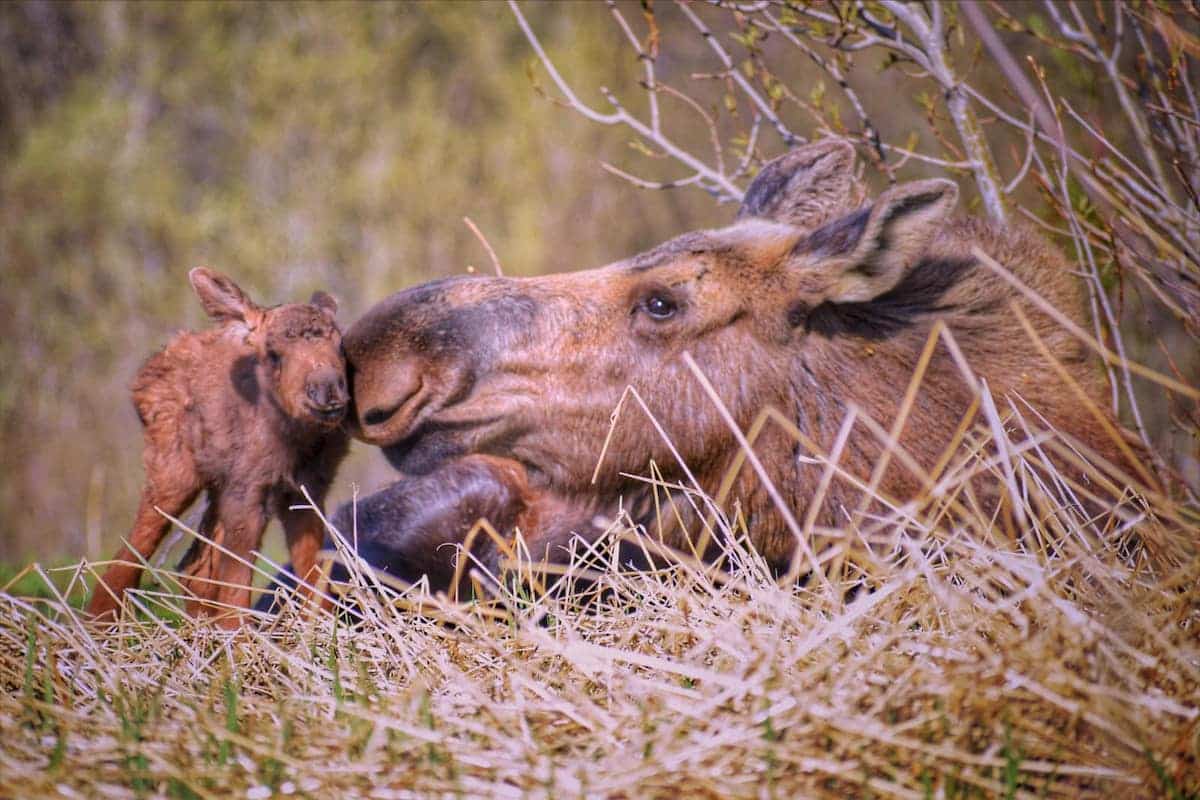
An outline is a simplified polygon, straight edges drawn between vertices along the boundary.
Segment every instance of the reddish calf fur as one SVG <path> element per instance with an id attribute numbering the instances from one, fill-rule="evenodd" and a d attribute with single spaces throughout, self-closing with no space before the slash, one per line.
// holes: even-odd
<path id="1" fill-rule="evenodd" d="M 157 509 L 177 517 L 206 489 L 209 502 L 200 531 L 242 559 L 250 561 L 272 513 L 282 520 L 296 574 L 311 578 L 324 533 L 319 517 L 311 510 L 292 510 L 290 506 L 307 503 L 299 489 L 305 486 L 319 508 L 349 443 L 340 427 L 348 401 L 340 332 L 335 322 L 336 300 L 321 291 L 314 294 L 309 304 L 288 304 L 266 309 L 255 304 L 228 277 L 197 267 L 188 276 L 205 309 L 219 325 L 201 332 L 182 332 L 144 364 L 133 384 L 133 401 L 144 426 L 146 482 L 129 542 L 134 552 L 123 547 L 90 598 L 88 609 L 94 616 L 115 616 L 126 590 L 140 579 L 138 560 L 152 554 L 171 525 Z M 188 604 L 189 613 L 213 614 L 249 606 L 252 568 L 211 546 L 195 542 L 180 567 L 193 598 Z M 235 612 L 223 615 L 222 624 L 238 626 L 242 616 Z"/>
<path id="2" fill-rule="evenodd" d="M 644 474 L 652 460 L 666 479 L 716 494 L 740 455 L 733 433 L 683 359 L 688 352 L 743 432 L 763 409 L 773 406 L 824 453 L 831 451 L 850 406 L 889 429 L 934 324 L 944 322 L 1004 413 L 1009 403 L 1037 426 L 1052 427 L 1133 475 L 1136 470 L 1021 328 L 1009 305 L 1016 301 L 1049 351 L 1098 408 L 1106 408 L 1101 372 L 1081 344 L 972 256 L 979 246 L 1077 323 L 1087 319 L 1081 286 L 1063 256 L 1027 229 L 952 217 L 958 192 L 950 180 L 929 180 L 896 186 L 860 209 L 851 146 L 827 140 L 796 150 L 767 165 L 751 186 L 734 225 L 684 235 L 637 256 L 602 268 L 526 279 L 465 277 L 418 286 L 381 301 L 347 332 L 345 346 L 352 373 L 358 437 L 379 447 L 408 478 L 365 500 L 356 520 L 358 542 L 383 548 L 382 565 L 403 575 L 418 570 L 445 582 L 446 569 L 428 566 L 438 552 L 449 562 L 463 525 L 406 518 L 400 498 L 416 484 L 447 487 L 440 505 L 451 523 L 459 483 L 479 488 L 480 459 L 504 459 L 525 473 L 517 484 L 496 470 L 494 481 L 519 496 L 514 516 L 536 558 L 562 559 L 572 533 L 593 539 L 592 516 L 622 509 L 669 545 L 687 549 L 684 530 L 658 528 L 650 491 L 624 474 Z M 878 478 L 879 493 L 897 502 L 913 496 L 922 485 L 908 464 L 934 470 L 975 398 L 945 345 L 938 344 L 899 440 L 911 463 L 896 456 Z M 834 479 L 818 509 L 810 509 L 826 467 L 773 422 L 756 441 L 757 458 L 795 520 L 811 514 L 817 527 L 840 527 L 860 508 L 877 513 L 854 480 Z M 777 569 L 786 569 L 801 547 L 757 471 L 743 463 L 730 486 L 758 551 Z M 863 483 L 869 481 L 885 448 L 862 423 L 852 427 L 839 466 Z M 611 415 L 632 386 L 690 469 L 689 476 L 636 402 L 626 402 L 621 420 L 609 438 Z M 479 557 L 493 565 L 498 557 L 484 545 Z"/>

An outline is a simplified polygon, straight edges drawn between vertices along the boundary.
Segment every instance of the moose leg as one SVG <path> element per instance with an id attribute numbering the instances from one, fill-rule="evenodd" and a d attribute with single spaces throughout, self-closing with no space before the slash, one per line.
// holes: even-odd
<path id="1" fill-rule="evenodd" d="M 142 570 L 139 561 L 148 558 L 154 553 L 172 523 L 156 509 L 177 518 L 194 500 L 199 491 L 198 482 L 190 475 L 182 475 L 175 485 L 165 487 L 148 484 L 144 489 L 128 544 L 123 546 L 114 557 L 115 563 L 108 568 L 95 588 L 86 609 L 93 617 L 114 618 L 123 601 L 124 593 L 139 581 Z"/>
<path id="2" fill-rule="evenodd" d="M 264 504 L 261 498 L 226 492 L 217 502 L 218 529 L 223 533 L 222 552 L 210 547 L 212 583 L 206 588 L 196 587 L 197 599 L 188 602 L 188 614 L 218 614 L 218 623 L 224 627 L 235 628 L 241 626 L 242 616 L 237 610 L 250 607 L 252 573 L 252 552 L 260 547 L 267 520 Z"/>
<path id="3" fill-rule="evenodd" d="M 195 539 L 177 567 L 177 571 L 184 576 L 184 584 L 193 599 L 189 601 L 188 609 L 196 609 L 198 602 L 215 600 L 217 595 L 216 572 L 216 559 L 224 545 L 225 532 L 218 518 L 219 494 L 210 490 L 209 503 L 198 530 L 206 539 Z"/>
<path id="4" fill-rule="evenodd" d="M 533 560 L 555 563 L 566 563 L 570 557 L 571 541 L 576 538 L 577 532 L 584 527 L 578 513 L 568 505 L 551 496 L 538 496 L 536 500 L 517 521 L 517 525 L 525 536 L 528 557 Z M 591 528 L 590 522 L 585 526 Z"/>
<path id="5" fill-rule="evenodd" d="M 290 557 L 293 574 L 301 581 L 299 590 L 302 597 L 308 598 L 312 596 L 313 591 L 310 586 L 316 587 L 319 592 L 324 589 L 319 584 L 321 575 L 317 565 L 317 555 L 323 545 L 325 534 L 324 525 L 316 512 L 309 508 L 292 508 L 293 505 L 306 504 L 305 500 L 299 496 L 289 496 L 280 500 L 277 505 L 277 513 L 283 524 Z"/>
<path id="6" fill-rule="evenodd" d="M 432 591 L 451 591 L 455 579 L 459 545 L 466 545 L 468 534 L 480 519 L 487 520 L 496 531 L 506 535 L 532 499 L 522 467 L 513 461 L 474 454 L 455 461 L 427 475 L 402 479 L 354 504 L 344 504 L 333 517 L 333 525 L 369 565 L 412 584 L 426 576 Z M 494 544 L 489 536 L 480 531 L 471 542 L 471 551 L 487 563 Z M 465 564 L 459 577 L 465 579 Z"/>
<path id="7" fill-rule="evenodd" d="M 333 526 L 371 567 L 412 584 L 426 577 L 431 591 L 469 592 L 468 566 L 456 563 L 464 546 L 488 571 L 498 576 L 505 563 L 506 544 L 500 545 L 481 529 L 468 541 L 469 534 L 480 520 L 487 520 L 494 532 L 508 540 L 515 526 L 524 532 L 533 559 L 565 562 L 569 554 L 569 543 L 576 530 L 590 529 L 591 512 L 530 489 L 524 468 L 515 461 L 473 454 L 451 462 L 426 475 L 402 479 L 352 504 L 343 504 L 331 520 Z M 262 612 L 276 609 L 273 592 L 266 592 L 257 605 Z M 276 586 L 294 587 L 293 572 L 285 571 L 273 579 Z M 346 574 L 335 564 L 333 578 L 343 580 Z"/>
<path id="8" fill-rule="evenodd" d="M 467 557 L 462 547 L 490 574 L 498 578 L 508 565 L 514 527 L 522 531 L 530 560 L 563 563 L 570 559 L 570 544 L 577 532 L 586 536 L 595 532 L 591 522 L 595 511 L 590 505 L 571 502 L 529 486 L 525 467 L 509 459 L 474 454 L 449 463 L 428 475 L 401 480 L 358 502 L 357 506 L 342 505 L 332 523 L 368 563 L 411 583 L 427 577 L 431 591 L 470 592 L 469 564 L 458 565 L 457 559 Z M 478 528 L 472 540 L 467 537 L 481 519 L 491 524 L 491 533 Z M 504 538 L 496 542 L 492 533 Z"/>

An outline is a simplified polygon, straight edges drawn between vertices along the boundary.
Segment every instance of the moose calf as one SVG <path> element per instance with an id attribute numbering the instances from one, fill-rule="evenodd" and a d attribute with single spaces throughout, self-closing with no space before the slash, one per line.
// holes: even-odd
<path id="1" fill-rule="evenodd" d="M 340 427 L 349 401 L 340 333 L 335 321 L 336 300 L 324 292 L 315 293 L 308 304 L 287 304 L 266 309 L 256 304 L 228 277 L 197 267 L 188 276 L 208 315 L 220 324 L 203 332 L 182 332 L 143 365 L 133 384 L 133 400 L 144 428 L 145 485 L 129 542 L 118 553 L 89 600 L 88 612 L 99 617 L 114 617 L 126 590 L 137 583 L 141 570 L 138 561 L 152 555 L 171 524 L 161 512 L 177 517 L 206 489 L 209 501 L 200 529 L 224 550 L 196 541 L 179 566 L 192 597 L 188 612 L 210 614 L 250 606 L 250 553 L 259 546 L 272 512 L 281 518 L 296 575 L 314 579 L 316 556 L 325 534 L 319 516 L 312 510 L 291 508 L 306 503 L 300 488 L 305 487 L 318 508 L 348 447 L 348 439 Z M 236 611 L 223 614 L 219 622 L 228 627 L 238 627 L 242 618 Z"/>

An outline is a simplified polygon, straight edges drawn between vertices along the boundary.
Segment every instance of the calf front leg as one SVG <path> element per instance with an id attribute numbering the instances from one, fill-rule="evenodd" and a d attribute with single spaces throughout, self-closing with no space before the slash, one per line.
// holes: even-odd
<path id="1" fill-rule="evenodd" d="M 313 597 L 313 591 L 321 592 L 325 590 L 323 577 L 317 563 L 317 557 L 325 538 L 325 528 L 319 515 L 311 508 L 293 508 L 292 506 L 307 505 L 307 501 L 297 495 L 290 495 L 277 502 L 277 514 L 282 521 L 290 556 L 293 573 L 299 580 L 299 595 L 307 600 Z M 319 507 L 323 499 L 313 499 Z M 321 602 L 322 607 L 328 607 L 328 602 Z"/>

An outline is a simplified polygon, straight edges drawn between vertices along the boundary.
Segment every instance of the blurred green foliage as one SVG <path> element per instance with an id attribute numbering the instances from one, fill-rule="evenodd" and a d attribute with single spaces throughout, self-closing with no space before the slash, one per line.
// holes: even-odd
<path id="1" fill-rule="evenodd" d="M 140 433 L 127 388 L 140 363 L 176 330 L 206 324 L 184 276 L 200 263 L 229 273 L 263 303 L 300 299 L 321 287 L 339 296 L 344 326 L 388 293 L 430 278 L 492 269 L 487 254 L 462 220 L 467 215 L 483 230 L 510 275 L 589 268 L 636 252 L 683 231 L 727 221 L 732 213 L 698 190 L 647 192 L 601 170 L 600 159 L 612 160 L 647 180 L 681 179 L 688 173 L 622 128 L 597 125 L 543 97 L 535 81 L 550 81 L 503 3 L 61 3 L 27 0 L 0 8 L 0 371 L 0 563 L 107 556 L 128 530 L 142 478 Z M 670 3 L 656 6 L 656 79 L 697 99 L 693 106 L 671 92 L 659 94 L 664 123 L 679 144 L 693 153 L 708 152 L 710 137 L 723 141 L 723 158 L 736 164 L 748 143 L 752 108 L 714 64 L 709 45 Z M 526 1 L 521 5 L 565 79 L 593 109 L 610 110 L 598 87 L 607 87 L 645 119 L 642 65 L 603 3 Z M 780 38 L 763 39 L 727 9 L 702 9 L 742 75 L 757 76 L 772 106 L 802 135 L 853 134 L 858 114 L 810 58 L 797 58 Z M 930 79 L 896 66 L 888 54 L 862 52 L 851 77 L 883 141 L 938 153 L 948 125 L 941 92 Z M 1098 265 L 1134 358 L 1166 371 L 1163 353 L 1171 353 L 1186 381 L 1198 368 L 1192 342 L 1111 258 Z M 1014 53 L 1046 63 L 1059 90 L 1123 152 L 1135 145 L 1097 71 L 1025 34 L 1012 36 Z M 1136 386 L 1152 437 L 1193 481 L 1200 468 L 1186 424 L 1173 433 L 1170 399 L 1151 383 Z M 333 505 L 390 479 L 392 472 L 371 449 L 357 445 L 329 499 Z M 1076 251 L 1042 186 L 1029 178 L 1012 195 L 1070 255 Z M 975 43 L 958 29 L 952 43 L 975 83 L 995 98 L 1012 94 Z M 960 178 L 964 211 L 979 212 L 979 199 L 966 169 L 903 157 L 898 180 L 941 175 Z M 1019 173 L 1027 151 L 1023 135 L 997 124 L 988 133 L 1005 177 Z M 1021 1 L 1002 6 L 1035 33 L 1045 28 L 1042 6 Z M 754 146 L 758 157 L 775 156 L 785 145 L 765 124 Z M 867 182 L 879 190 L 886 176 L 866 146 Z M 1090 222 L 1097 212 L 1073 186 L 1070 199 Z M 618 6 L 630 20 L 643 14 L 639 3 Z M 1087 139 L 1083 150 L 1097 156 L 1101 146 Z"/>
<path id="2" fill-rule="evenodd" d="M 205 324 L 184 276 L 199 263 L 229 272 L 260 301 L 283 302 L 325 287 L 341 298 L 343 325 L 390 292 L 433 277 L 492 267 L 462 218 L 469 215 L 486 235 L 510 275 L 593 267 L 695 225 L 718 222 L 729 215 L 699 193 L 649 193 L 602 172 L 596 153 L 620 153 L 627 137 L 566 113 L 534 92 L 528 73 L 531 51 L 504 5 L 497 4 L 28 4 L 0 5 L 0 256 L 4 279 L 0 312 L 0 561 L 107 555 L 129 526 L 141 479 L 140 432 L 126 388 L 140 363 L 177 329 Z M 631 53 L 614 59 L 611 24 L 603 10 L 531 5 L 528 12 L 563 69 L 618 89 L 632 87 L 639 69 Z M 369 489 L 388 477 L 381 459 L 359 446 L 332 501 L 347 498 L 355 481 Z"/>

